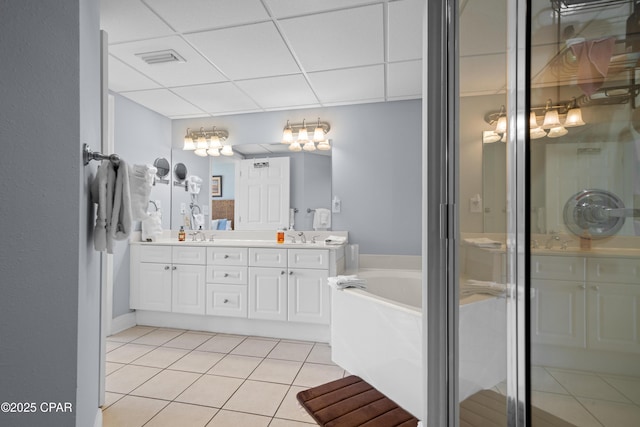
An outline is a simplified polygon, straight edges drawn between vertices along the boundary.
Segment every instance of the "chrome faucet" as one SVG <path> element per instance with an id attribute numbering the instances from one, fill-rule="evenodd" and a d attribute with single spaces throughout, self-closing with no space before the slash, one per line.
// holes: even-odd
<path id="1" fill-rule="evenodd" d="M 560 236 L 558 236 L 557 232 L 553 231 L 551 231 L 551 234 L 548 240 L 546 241 L 545 246 L 546 249 L 552 249 L 555 240 L 556 241 L 560 241 Z"/>
<path id="2" fill-rule="evenodd" d="M 306 237 L 302 231 L 298 233 L 298 235 L 301 239 L 301 243 L 306 243 Z"/>
<path id="3" fill-rule="evenodd" d="M 321 236 L 317 235 L 314 235 L 316 236 L 312 236 L 311 243 L 315 244 L 316 242 L 317 244 L 317 240 L 316 239 Z"/>
<path id="4" fill-rule="evenodd" d="M 192 234 L 192 241 L 198 241 L 198 240 L 198 236 L 200 238 L 199 240 L 202 241 L 206 241 L 206 237 L 205 234 L 202 229 L 202 226 L 200 226 L 199 230 L 198 230 L 194 233 L 190 233 L 191 236 Z"/>
<path id="5" fill-rule="evenodd" d="M 215 234 L 213 233 L 212 233 L 209 238 L 210 243 L 211 242 L 214 242 L 214 238 Z"/>

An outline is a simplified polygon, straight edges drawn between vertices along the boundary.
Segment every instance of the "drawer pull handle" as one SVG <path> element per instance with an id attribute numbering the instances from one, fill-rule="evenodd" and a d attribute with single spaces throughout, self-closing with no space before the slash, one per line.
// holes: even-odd
<path id="1" fill-rule="evenodd" d="M 174 266 L 173 265 L 172 270 L 176 270 L 177 268 L 178 267 Z"/>
<path id="2" fill-rule="evenodd" d="M 230 255 L 226 254 L 224 256 L 225 259 L 229 258 L 229 256 Z"/>
<path id="3" fill-rule="evenodd" d="M 289 275 L 293 275 L 295 273 L 293 271 L 289 271 Z"/>
<path id="4" fill-rule="evenodd" d="M 226 277 L 225 278 L 229 276 L 229 273 L 224 273 L 224 276 L 222 277 Z"/>
<path id="5" fill-rule="evenodd" d="M 229 302 L 229 300 L 228 299 L 224 299 L 223 302 L 225 304 Z"/>
<path id="6" fill-rule="evenodd" d="M 281 272 L 281 275 L 287 274 L 286 273 L 283 269 Z"/>
<path id="7" fill-rule="evenodd" d="M 171 268 L 169 266 L 165 266 L 164 269 L 164 270 L 168 270 Z"/>

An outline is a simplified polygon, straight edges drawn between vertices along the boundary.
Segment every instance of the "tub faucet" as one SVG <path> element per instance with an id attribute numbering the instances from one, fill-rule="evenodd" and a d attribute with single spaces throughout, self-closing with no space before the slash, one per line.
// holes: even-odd
<path id="1" fill-rule="evenodd" d="M 558 241 L 560 240 L 560 236 L 557 235 L 557 232 L 552 231 L 550 236 L 546 243 L 545 244 L 545 248 L 548 249 L 552 249 L 554 242 L 554 241 Z"/>
<path id="2" fill-rule="evenodd" d="M 298 233 L 299 238 L 300 236 L 301 242 L 302 243 L 306 243 L 306 237 L 302 231 Z"/>

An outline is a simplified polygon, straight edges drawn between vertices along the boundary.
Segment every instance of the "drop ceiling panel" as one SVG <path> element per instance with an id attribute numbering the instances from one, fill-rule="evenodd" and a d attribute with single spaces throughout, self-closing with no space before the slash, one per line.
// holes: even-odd
<path id="1" fill-rule="evenodd" d="M 204 112 L 166 89 L 157 89 L 153 90 L 132 92 L 121 92 L 122 95 L 162 115 L 169 117 L 175 116 L 200 115 Z"/>
<path id="2" fill-rule="evenodd" d="M 208 62 L 179 36 L 171 36 L 162 38 L 126 43 L 110 46 L 110 53 L 122 61 L 137 69 L 144 74 L 164 86 L 168 87 L 219 82 L 226 79 Z M 183 63 L 148 64 L 135 54 L 147 52 L 161 51 L 167 49 L 173 49 L 187 61 Z"/>
<path id="3" fill-rule="evenodd" d="M 495 54 L 493 55 L 488 55 L 468 57 L 462 57 L 460 60 L 460 68 L 461 72 L 460 79 L 460 89 L 461 95 L 488 93 L 496 93 L 504 87 L 506 82 L 506 54 Z"/>
<path id="4" fill-rule="evenodd" d="M 170 27 L 165 24 L 161 19 L 142 3 L 138 1 L 124 0 L 102 0 L 100 3 L 100 13 L 101 29 L 105 30 L 109 36 L 109 43 L 113 43 L 155 37 L 165 36 L 173 33 Z"/>
<path id="5" fill-rule="evenodd" d="M 280 21 L 280 25 L 284 32 L 285 37 L 293 48 L 305 71 L 316 71 L 382 63 L 384 59 L 383 24 L 382 4 L 319 14 L 311 16 L 287 19 Z"/>
<path id="6" fill-rule="evenodd" d="M 109 89 L 116 92 L 136 90 L 142 90 L 160 88 L 160 85 L 159 85 L 129 66 L 112 56 L 108 57 L 108 81 Z"/>
<path id="7" fill-rule="evenodd" d="M 256 22 L 270 19 L 260 0 L 213 0 L 146 0 L 147 4 L 167 21 L 176 31 L 184 33 Z"/>
<path id="8" fill-rule="evenodd" d="M 297 107 L 318 106 L 318 101 L 306 81 L 302 75 L 273 77 L 261 79 L 247 80 L 237 82 L 237 85 L 253 99 L 264 109 L 279 109 L 289 107 Z"/>
<path id="9" fill-rule="evenodd" d="M 259 111 L 258 106 L 232 83 L 228 82 L 214 84 L 193 86 L 177 88 L 173 88 L 172 91 L 207 112 L 212 114 L 227 113 L 242 113 L 252 111 Z"/>
<path id="10" fill-rule="evenodd" d="M 387 97 L 391 99 L 397 99 L 420 98 L 422 95 L 422 60 L 412 61 L 389 64 L 387 70 Z"/>
<path id="11" fill-rule="evenodd" d="M 376 65 L 374 66 L 353 68 L 349 69 L 317 72 L 308 74 L 312 86 L 323 104 L 338 103 L 342 103 L 346 101 L 361 101 L 368 100 L 375 101 L 384 100 L 384 65 Z"/>
<path id="12" fill-rule="evenodd" d="M 329 0 L 317 1 L 283 0 L 264 0 L 271 11 L 274 17 L 279 18 L 295 16 L 326 11 L 342 8 L 346 8 L 366 4 L 370 4 L 372 0 Z"/>
<path id="13" fill-rule="evenodd" d="M 301 72 L 299 68 L 277 30 L 272 22 L 263 23 L 186 35 L 187 39 L 224 73 L 233 80 L 272 76 L 282 74 L 292 74 Z"/>
<path id="14" fill-rule="evenodd" d="M 422 31 L 423 9 L 424 2 L 419 0 L 406 0 L 402 1 L 394 2 L 388 4 L 388 60 L 392 62 L 422 58 Z"/>
<path id="15" fill-rule="evenodd" d="M 506 52 L 506 33 L 507 29 L 506 22 L 506 4 L 505 0 L 485 0 L 481 1 L 471 1 L 467 3 L 460 19 L 460 56 L 501 53 Z"/>

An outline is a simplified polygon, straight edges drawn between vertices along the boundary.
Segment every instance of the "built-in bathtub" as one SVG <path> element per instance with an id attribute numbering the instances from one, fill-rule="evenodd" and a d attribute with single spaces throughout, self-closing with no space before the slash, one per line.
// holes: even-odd
<path id="1" fill-rule="evenodd" d="M 422 418 L 424 414 L 423 370 L 422 295 L 421 270 L 361 269 L 357 276 L 367 280 L 367 290 L 351 288 L 343 290 L 331 289 L 332 312 L 331 329 L 332 360 L 352 374 L 359 376 L 418 418 Z M 479 390 L 492 387 L 504 380 L 506 374 L 505 319 L 505 302 L 504 298 L 470 297 L 460 305 L 460 363 L 459 367 L 460 401 Z"/>

